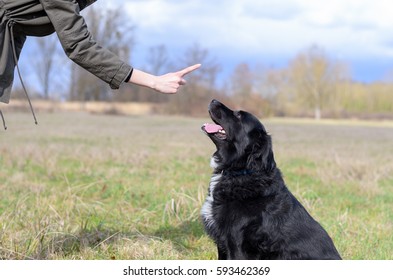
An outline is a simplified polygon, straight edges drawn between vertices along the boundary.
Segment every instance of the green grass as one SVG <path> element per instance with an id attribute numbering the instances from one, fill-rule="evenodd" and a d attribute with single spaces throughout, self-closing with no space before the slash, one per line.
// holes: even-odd
<path id="1" fill-rule="evenodd" d="M 0 132 L 0 259 L 216 259 L 216 248 L 204 231 L 198 215 L 206 195 L 211 172 L 209 164 L 215 146 L 198 129 L 207 119 L 153 116 L 135 117 L 90 115 L 75 113 L 38 114 L 40 125 L 34 126 L 28 114 L 6 113 L 9 130 Z M 273 138 L 276 160 L 290 189 L 316 219 L 322 224 L 332 237 L 344 259 L 393 259 L 393 163 L 391 159 L 393 152 L 393 126 L 389 123 L 383 124 L 329 121 L 320 123 L 304 121 L 274 119 L 263 122 Z"/>

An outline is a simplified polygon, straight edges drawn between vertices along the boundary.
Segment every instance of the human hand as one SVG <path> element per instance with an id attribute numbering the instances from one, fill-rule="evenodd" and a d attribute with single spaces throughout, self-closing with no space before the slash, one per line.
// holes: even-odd
<path id="1" fill-rule="evenodd" d="M 156 79 L 155 83 L 153 88 L 157 91 L 164 94 L 175 94 L 181 86 L 186 84 L 186 79 L 185 81 L 184 76 L 199 68 L 202 64 L 196 64 L 188 67 L 176 72 L 172 73 L 165 74 L 161 76 L 157 76 Z"/>

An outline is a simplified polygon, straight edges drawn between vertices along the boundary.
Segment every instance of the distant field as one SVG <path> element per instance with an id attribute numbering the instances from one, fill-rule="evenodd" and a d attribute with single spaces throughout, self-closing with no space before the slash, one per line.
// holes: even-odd
<path id="1" fill-rule="evenodd" d="M 200 131 L 201 124 L 208 120 L 177 117 L 93 115 L 75 112 L 73 113 L 38 113 L 39 125 L 35 126 L 29 114 L 6 113 L 8 131 L 0 131 L 0 259 L 216 259 L 216 247 L 205 234 L 199 219 L 199 212 L 206 195 L 211 172 L 209 162 L 215 146 Z M 274 119 L 263 122 L 272 135 L 276 160 L 285 177 L 288 187 L 330 234 L 344 259 L 393 259 L 393 123 L 382 123 L 325 121 L 321 122 Z"/>

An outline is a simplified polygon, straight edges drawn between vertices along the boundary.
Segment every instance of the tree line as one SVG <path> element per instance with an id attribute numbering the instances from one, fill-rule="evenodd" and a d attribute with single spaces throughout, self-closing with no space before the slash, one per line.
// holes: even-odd
<path id="1" fill-rule="evenodd" d="M 47 99 L 58 97 L 60 92 L 63 99 L 71 101 L 146 102 L 157 104 L 158 112 L 167 114 L 206 115 L 207 105 L 212 98 L 220 99 L 232 106 L 253 112 L 259 116 L 279 116 L 312 117 L 317 119 L 327 117 L 393 118 L 393 80 L 387 80 L 367 84 L 353 81 L 348 64 L 331 58 L 323 48 L 313 45 L 300 52 L 283 68 L 252 66 L 244 62 L 236 66 L 231 75 L 218 86 L 218 79 L 222 67 L 206 48 L 196 43 L 190 45 L 176 62 L 172 61 L 165 45 L 152 46 L 149 50 L 145 71 L 158 75 L 200 62 L 204 67 L 187 77 L 187 86 L 183 87 L 180 94 L 169 96 L 155 93 L 148 89 L 131 85 L 122 86 L 120 90 L 112 92 L 107 85 L 73 63 L 66 63 L 70 70 L 58 72 L 58 64 L 64 64 L 64 55 L 59 49 L 56 36 L 35 39 L 39 51 L 33 64 L 41 87 L 39 97 Z M 101 10 L 91 7 L 85 15 L 89 28 L 95 39 L 102 45 L 126 60 L 132 61 L 132 56 L 135 45 L 135 27 L 121 9 L 109 10 Z"/>

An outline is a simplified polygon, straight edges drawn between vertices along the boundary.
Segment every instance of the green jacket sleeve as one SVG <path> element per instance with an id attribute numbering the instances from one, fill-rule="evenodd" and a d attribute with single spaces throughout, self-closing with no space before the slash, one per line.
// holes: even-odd
<path id="1" fill-rule="evenodd" d="M 131 73 L 132 67 L 123 61 L 116 55 L 110 51 L 100 46 L 93 40 L 92 36 L 88 30 L 87 26 L 83 17 L 79 14 L 80 8 L 76 0 L 39 0 L 53 25 L 63 48 L 68 57 L 76 63 L 102 80 L 109 84 L 112 89 L 118 89 L 120 85 L 124 82 L 128 75 Z"/>

